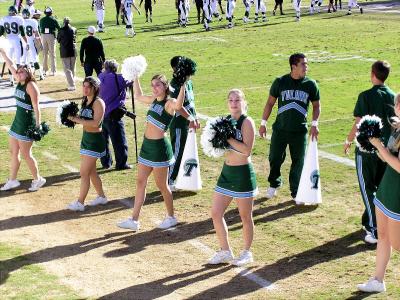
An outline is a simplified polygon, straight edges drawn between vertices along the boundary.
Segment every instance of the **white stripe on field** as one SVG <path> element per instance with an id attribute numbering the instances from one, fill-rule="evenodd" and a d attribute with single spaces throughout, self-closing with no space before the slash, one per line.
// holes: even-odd
<path id="1" fill-rule="evenodd" d="M 355 162 L 352 160 L 335 155 L 324 151 L 319 151 L 319 156 L 323 158 L 331 160 L 337 162 L 341 164 L 355 168 Z M 197 116 L 201 119 L 205 120 L 209 120 L 213 118 L 210 117 L 199 113 L 197 113 Z M 270 140 L 271 138 L 271 136 L 267 135 L 267 139 Z M 257 133 L 256 133 L 257 135 L 259 134 Z"/>
<path id="2" fill-rule="evenodd" d="M 42 154 L 46 157 L 52 160 L 58 160 L 58 157 L 55 155 L 47 151 L 43 151 Z"/>
<path id="3" fill-rule="evenodd" d="M 69 171 L 73 173 L 78 173 L 79 171 L 78 169 L 72 166 L 67 164 L 65 164 L 61 165 Z"/>

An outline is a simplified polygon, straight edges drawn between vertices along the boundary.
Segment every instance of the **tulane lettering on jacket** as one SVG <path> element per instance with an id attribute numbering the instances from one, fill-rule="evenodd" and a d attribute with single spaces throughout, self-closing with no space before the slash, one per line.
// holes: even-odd
<path id="1" fill-rule="evenodd" d="M 302 79 L 295 80 L 288 74 L 275 79 L 270 89 L 270 95 L 278 99 L 278 110 L 276 120 L 273 125 L 273 129 L 295 132 L 307 132 L 307 114 L 310 102 L 319 101 L 320 99 L 318 84 L 310 78 L 306 77 Z"/>

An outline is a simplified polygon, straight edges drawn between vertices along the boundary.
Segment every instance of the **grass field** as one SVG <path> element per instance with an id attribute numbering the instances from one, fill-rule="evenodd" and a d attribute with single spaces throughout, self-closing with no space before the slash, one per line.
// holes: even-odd
<path id="1" fill-rule="evenodd" d="M 274 284 L 276 289 L 268 291 L 225 266 L 217 269 L 203 269 L 207 256 L 188 242 L 195 240 L 213 249 L 217 249 L 216 239 L 208 213 L 214 186 L 223 160 L 210 159 L 200 154 L 203 190 L 196 194 L 186 192 L 176 193 L 176 212 L 181 223 L 178 233 L 161 233 L 154 229 L 153 219 L 163 216 L 163 204 L 151 179 L 148 200 L 141 215 L 143 230 L 136 234 L 125 235 L 113 225 L 131 212 L 117 200 L 131 199 L 135 191 L 135 171 L 100 173 L 111 204 L 103 209 L 91 210 L 84 214 L 72 214 L 63 210 L 78 192 L 79 176 L 67 170 L 65 164 L 79 169 L 79 143 L 82 129 L 71 130 L 57 127 L 54 121 L 54 109 L 43 110 L 43 118 L 52 125 L 52 133 L 33 148 L 42 174 L 48 179 L 49 185 L 33 195 L 22 190 L 0 194 L 4 209 L 0 221 L 0 296 L 7 299 L 62 299 L 92 297 L 144 299 L 162 297 L 174 299 L 184 298 L 303 299 L 361 299 L 367 296 L 356 292 L 355 285 L 369 278 L 374 268 L 374 248 L 363 244 L 360 220 L 363 208 L 354 169 L 330 160 L 320 158 L 323 204 L 318 207 L 297 207 L 292 204 L 287 184 L 283 186 L 278 197 L 268 201 L 263 197 L 267 187 L 268 164 L 267 159 L 269 142 L 257 138 L 253 158 L 261 192 L 255 203 L 254 214 L 256 229 L 253 249 L 256 261 L 249 269 L 254 274 Z M 144 15 L 135 18 L 136 38 L 125 38 L 123 26 L 115 26 L 113 1 L 108 0 L 106 14 L 106 33 L 101 34 L 107 58 L 121 59 L 142 53 L 150 64 L 142 82 L 147 92 L 149 78 L 158 71 L 170 75 L 169 58 L 178 54 L 190 56 L 198 63 L 198 71 L 194 79 L 197 109 L 200 113 L 211 116 L 227 114 L 226 95 L 229 89 L 236 87 L 244 90 L 249 104 L 249 112 L 258 126 L 269 88 L 274 78 L 289 72 L 288 57 L 292 52 L 305 52 L 309 59 L 309 75 L 318 81 L 321 93 L 320 147 L 325 151 L 343 157 L 342 144 L 353 123 L 352 113 L 358 93 L 370 87 L 369 76 L 370 66 L 375 59 L 387 59 L 392 65 L 392 71 L 387 83 L 395 91 L 400 91 L 400 76 L 399 47 L 400 39 L 399 14 L 385 14 L 368 11 L 363 16 L 354 10 L 353 16 L 345 16 L 346 9 L 333 14 L 322 13 L 310 17 L 304 10 L 301 22 L 295 24 L 290 2 L 285 4 L 285 16 L 270 16 L 272 2 L 267 2 L 269 22 L 244 25 L 241 20 L 244 10 L 239 0 L 235 14 L 236 27 L 225 30 L 226 21 L 212 23 L 213 31 L 206 32 L 196 23 L 193 4 L 190 25 L 186 28 L 176 27 L 173 1 L 157 2 L 154 7 L 153 24 L 144 23 Z M 90 10 L 90 1 L 75 0 L 63 1 L 35 1 L 39 9 L 51 4 L 59 20 L 68 15 L 78 29 L 79 41 L 85 36 L 87 26 L 95 24 L 94 14 Z M 396 299 L 400 294 L 400 255 L 395 252 L 387 273 L 387 293 L 369 297 Z M 231 242 L 235 253 L 241 250 L 241 226 L 237 211 L 233 204 L 227 214 Z M 0 129 L 0 182 L 4 181 L 8 174 L 7 132 Z M 40 83 L 41 91 L 56 99 L 61 99 L 55 86 L 46 83 L 52 78 Z M 145 107 L 138 105 L 139 145 L 143 131 Z M 27 187 L 31 176 L 23 163 L 19 177 Z M 0 126 L 10 125 L 14 114 L 1 112 Z M 286 161 L 282 171 L 286 182 L 290 161 Z M 65 86 L 62 76 L 55 78 L 59 89 Z M 0 11 L 5 13 L 9 3 L 0 2 Z M 127 120 L 127 133 L 132 136 L 132 124 Z M 115 275 L 113 268 L 117 268 L 128 276 Z M 131 153 L 130 162 L 134 163 L 133 145 L 130 138 Z M 93 278 L 105 277 L 104 281 L 93 283 Z M 57 160 L 49 158 L 46 152 L 58 156 Z M 177 264 L 173 257 L 180 257 L 183 263 Z M 117 277 L 107 280 L 108 271 Z M 77 66 L 78 76 L 83 77 L 82 69 Z M 276 114 L 275 110 L 268 125 L 269 129 Z"/>

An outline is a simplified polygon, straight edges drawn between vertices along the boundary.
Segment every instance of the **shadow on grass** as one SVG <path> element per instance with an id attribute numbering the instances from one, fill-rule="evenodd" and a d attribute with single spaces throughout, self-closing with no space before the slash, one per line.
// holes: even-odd
<path id="1" fill-rule="evenodd" d="M 79 171 L 77 172 L 73 172 L 56 175 L 46 177 L 46 184 L 40 189 L 44 189 L 50 186 L 61 186 L 61 183 L 68 181 L 79 179 L 80 177 Z M 0 191 L 0 198 L 27 193 L 32 193 L 27 190 L 31 184 L 32 179 L 20 180 L 21 185 L 19 187 L 9 191 Z M 99 175 L 115 171 L 112 169 L 98 169 L 97 172 Z M 79 192 L 79 188 L 77 188 L 77 193 Z"/>
<path id="2" fill-rule="evenodd" d="M 212 268 L 204 267 L 200 269 L 177 274 L 147 283 L 139 284 L 105 295 L 98 299 L 153 299 L 169 295 L 173 298 L 175 298 L 172 293 L 179 289 L 186 287 L 201 281 L 209 280 L 213 277 L 217 276 L 230 270 L 233 267 L 225 265 L 223 268 Z"/>
<path id="3" fill-rule="evenodd" d="M 10 259 L 0 261 L 0 285 L 6 281 L 10 273 L 29 265 L 46 262 L 63 258 L 78 255 L 89 251 L 118 241 L 122 239 L 121 236 L 128 234 L 125 232 L 115 233 L 107 234 L 102 237 L 92 239 L 85 241 L 67 245 L 57 246 L 14 257 Z"/>
<path id="4" fill-rule="evenodd" d="M 377 295 L 379 293 L 367 293 L 359 291 L 356 291 L 351 294 L 353 295 L 345 299 L 348 300 L 361 300 L 369 297 L 373 297 L 373 295 Z"/>
<path id="5" fill-rule="evenodd" d="M 316 247 L 297 254 L 285 257 L 273 263 L 268 264 L 253 273 L 271 283 L 288 278 L 314 266 L 356 254 L 363 251 L 373 250 L 376 248 L 365 244 L 360 243 L 360 237 L 362 234 L 362 229 L 354 232 Z M 243 280 L 241 275 L 237 275 L 229 281 L 222 285 L 197 294 L 189 299 L 210 299 L 223 291 L 223 298 L 233 298 L 253 292 L 261 288 L 260 286 L 250 283 L 247 285 L 242 285 L 241 282 Z M 240 284 L 240 289 L 232 288 Z"/>
<path id="6" fill-rule="evenodd" d="M 83 219 L 101 215 L 106 215 L 126 209 L 125 207 L 120 204 L 120 200 L 114 200 L 108 202 L 108 204 L 103 206 L 89 207 L 83 212 L 73 212 L 65 209 L 56 211 L 33 215 L 12 217 L 4 220 L 0 220 L 0 231 L 32 226 L 64 221 L 75 219 Z"/>
<path id="7" fill-rule="evenodd" d="M 146 198 L 144 204 L 143 203 L 144 206 L 153 204 L 163 202 L 163 198 L 161 193 L 158 191 L 154 191 L 146 194 Z M 185 198 L 193 196 L 197 194 L 196 192 L 186 191 L 180 191 L 176 192 L 173 192 L 173 201 L 183 198 Z M 134 201 L 135 197 L 130 197 L 125 199 L 121 200 L 122 203 L 129 208 L 133 208 Z"/>

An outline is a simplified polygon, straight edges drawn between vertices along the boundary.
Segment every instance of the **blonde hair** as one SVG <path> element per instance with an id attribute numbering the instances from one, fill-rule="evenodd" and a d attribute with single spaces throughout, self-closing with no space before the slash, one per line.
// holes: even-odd
<path id="1" fill-rule="evenodd" d="M 247 113 L 248 106 L 247 105 L 247 101 L 246 101 L 244 92 L 242 90 L 235 88 L 233 89 L 231 89 L 228 93 L 228 99 L 231 94 L 235 94 L 242 102 L 243 103 L 242 106 L 243 113 Z"/>

